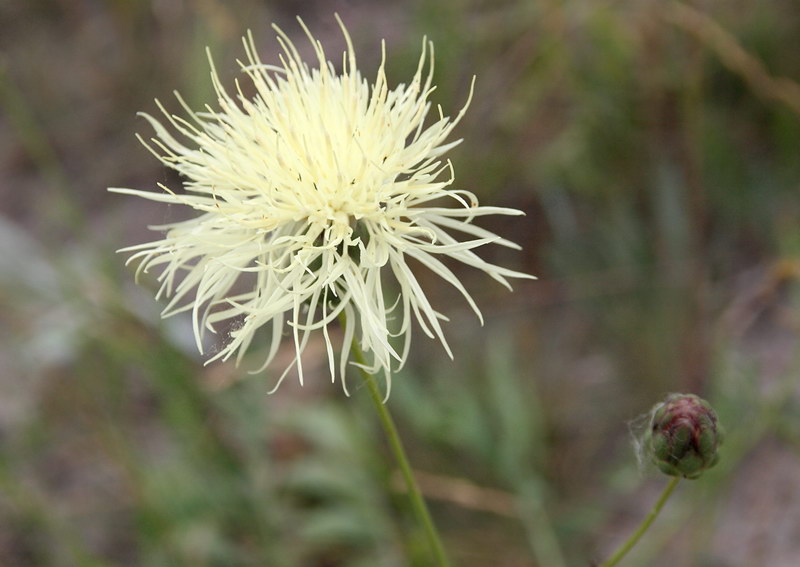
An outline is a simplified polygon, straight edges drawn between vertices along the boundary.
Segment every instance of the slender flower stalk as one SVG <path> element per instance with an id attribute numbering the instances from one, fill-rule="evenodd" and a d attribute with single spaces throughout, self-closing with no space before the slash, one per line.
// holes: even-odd
<path id="1" fill-rule="evenodd" d="M 415 478 L 399 434 L 374 376 L 365 370 L 363 359 L 363 354 L 357 341 L 353 341 L 353 359 L 360 365 L 361 373 L 369 391 L 370 397 L 376 409 L 391 449 L 406 485 L 412 510 L 423 529 L 436 562 L 439 567 L 448 567 L 449 563 L 442 542 Z"/>
<path id="2" fill-rule="evenodd" d="M 430 120 L 433 67 L 433 44 L 424 40 L 418 66 L 410 82 L 390 89 L 385 72 L 385 47 L 375 81 L 370 84 L 359 72 L 350 35 L 339 20 L 347 47 L 338 73 L 321 46 L 300 20 L 315 53 L 315 66 L 305 62 L 288 36 L 275 26 L 283 52 L 278 66 L 261 62 L 252 34 L 243 39 L 246 61 L 238 63 L 252 84 L 253 96 L 237 81 L 234 95 L 224 89 L 210 55 L 211 75 L 218 107 L 195 111 L 176 93 L 185 116 L 174 115 L 157 101 L 163 119 L 144 114 L 156 136 L 141 142 L 166 166 L 178 172 L 184 180 L 182 192 L 159 183 L 163 193 L 116 187 L 109 190 L 165 203 L 187 206 L 198 213 L 194 218 L 153 228 L 165 232 L 164 238 L 122 249 L 133 253 L 129 261 L 140 260 L 138 272 L 160 269 L 158 296 L 169 297 L 163 316 L 190 311 L 197 347 L 203 353 L 206 334 L 228 330 L 228 341 L 209 360 L 242 359 L 262 326 L 270 330 L 269 347 L 259 372 L 275 358 L 284 331 L 293 337 L 296 356 L 277 381 L 276 388 L 293 367 L 303 382 L 302 354 L 313 331 L 323 331 L 331 380 L 344 375 L 354 337 L 360 343 L 367 372 L 385 374 L 388 394 L 390 373 L 404 364 L 410 349 L 412 319 L 428 337 L 439 340 L 452 358 L 440 323 L 447 319 L 432 306 L 410 266 L 412 259 L 454 286 L 481 319 L 476 303 L 444 260 L 450 259 L 475 267 L 510 289 L 508 278 L 532 277 L 484 261 L 473 250 L 490 242 L 515 249 L 519 246 L 472 223 L 479 217 L 492 214 L 521 215 L 516 209 L 481 206 L 471 192 L 452 188 L 454 169 L 442 156 L 461 141 L 447 139 L 464 114 L 472 96 L 453 119 L 439 107 Z M 342 314 L 346 320 L 341 347 L 335 350 L 328 328 Z M 385 299 L 390 289 L 398 290 L 396 297 Z"/>
<path id="3" fill-rule="evenodd" d="M 602 563 L 599 567 L 612 567 L 618 564 L 622 559 L 635 545 L 647 531 L 654 521 L 678 484 L 681 478 L 680 476 L 675 476 L 670 481 L 665 488 L 656 503 L 642 522 L 633 533 L 612 555 L 609 559 Z"/>

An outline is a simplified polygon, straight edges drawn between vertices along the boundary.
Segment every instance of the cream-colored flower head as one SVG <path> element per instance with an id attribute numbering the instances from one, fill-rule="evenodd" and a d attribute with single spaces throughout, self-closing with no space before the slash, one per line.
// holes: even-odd
<path id="1" fill-rule="evenodd" d="M 326 58 L 322 46 L 299 21 L 317 53 L 314 67 L 304 62 L 288 36 L 275 26 L 283 53 L 278 67 L 261 62 L 250 34 L 243 40 L 247 61 L 238 63 L 255 88 L 255 95 L 247 98 L 237 81 L 235 95 L 225 92 L 209 55 L 218 107 L 195 112 L 175 93 L 187 117 L 172 115 L 159 104 L 167 123 L 143 113 L 155 131 L 155 137 L 142 143 L 164 164 L 184 177 L 183 193 L 159 184 L 164 193 L 115 188 L 109 190 L 196 209 L 198 217 L 154 229 L 165 231 L 165 238 L 122 250 L 135 252 L 129 260 L 140 259 L 139 271 L 160 267 L 160 295 L 171 298 L 162 316 L 191 311 L 197 345 L 202 353 L 204 334 L 222 324 L 231 329 L 228 342 L 208 361 L 236 356 L 239 361 L 262 326 L 271 330 L 264 368 L 274 358 L 285 331 L 293 337 L 297 357 L 277 382 L 296 364 L 302 384 L 302 354 L 313 331 L 323 332 L 332 380 L 336 375 L 335 351 L 339 350 L 339 372 L 343 380 L 353 338 L 360 342 L 370 372 L 385 372 L 388 381 L 392 368 L 402 366 L 409 352 L 412 318 L 428 336 L 440 340 L 451 357 L 440 322 L 447 319 L 432 307 L 408 262 L 415 259 L 458 290 L 480 318 L 480 312 L 468 292 L 443 261 L 448 258 L 473 266 L 509 288 L 507 277 L 530 277 L 486 262 L 472 251 L 489 242 L 518 249 L 516 245 L 472 223 L 476 217 L 491 214 L 520 215 L 518 210 L 480 206 L 472 193 L 452 189 L 453 166 L 441 156 L 461 141 L 446 141 L 467 106 L 452 120 L 438 108 L 434 118 L 427 120 L 432 90 L 433 44 L 424 41 L 417 71 L 409 83 L 389 89 L 382 62 L 372 85 L 358 72 L 352 41 L 339 20 L 347 45 L 340 74 Z M 341 349 L 335 348 L 327 329 L 341 317 L 345 321 Z"/>

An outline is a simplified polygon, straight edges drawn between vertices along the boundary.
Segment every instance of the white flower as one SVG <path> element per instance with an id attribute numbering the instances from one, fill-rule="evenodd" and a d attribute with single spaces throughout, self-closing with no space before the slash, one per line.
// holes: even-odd
<path id="1" fill-rule="evenodd" d="M 299 21 L 316 51 L 316 68 L 305 63 L 286 34 L 275 26 L 283 53 L 280 67 L 261 63 L 250 33 L 243 41 L 248 63 L 238 62 L 255 87 L 255 96 L 247 98 L 238 82 L 233 97 L 224 90 L 209 54 L 212 81 L 218 98 L 218 108 L 195 113 L 176 92 L 187 118 L 171 115 L 156 101 L 179 141 L 158 119 L 144 113 L 156 134 L 145 146 L 164 164 L 185 178 L 183 194 L 159 184 L 165 194 L 114 187 L 109 190 L 167 203 L 185 205 L 201 213 L 193 219 L 153 228 L 167 232 L 163 239 L 123 249 L 135 252 L 129 260 L 140 259 L 139 271 L 161 267 L 159 295 L 171 298 L 162 316 L 191 310 L 197 345 L 201 352 L 204 333 L 226 321 L 231 327 L 229 342 L 208 361 L 236 356 L 239 361 L 262 326 L 271 328 L 270 346 L 261 370 L 274 358 L 285 329 L 293 335 L 297 357 L 278 381 L 296 364 L 302 384 L 301 356 L 313 330 L 323 331 L 332 379 L 336 379 L 335 354 L 327 328 L 343 314 L 345 323 L 338 371 L 343 377 L 354 337 L 368 357 L 368 372 L 385 371 L 388 384 L 393 359 L 400 368 L 409 353 L 412 319 L 416 319 L 425 334 L 439 340 L 452 358 L 440 322 L 447 319 L 432 307 L 409 265 L 410 258 L 429 268 L 461 293 L 480 319 L 480 312 L 466 289 L 442 260 L 448 258 L 473 266 L 509 288 L 507 277 L 531 277 L 483 261 L 472 250 L 488 243 L 520 247 L 472 223 L 474 218 L 490 214 L 519 215 L 519 210 L 480 206 L 472 193 L 449 188 L 453 181 L 453 165 L 440 157 L 461 141 L 445 142 L 469 103 L 451 120 L 440 109 L 426 127 L 432 90 L 433 44 L 424 41 L 418 67 L 410 83 L 389 90 L 382 61 L 373 86 L 359 73 L 350 37 L 339 19 L 347 46 L 340 75 L 325 57 L 322 46 Z M 392 337 L 401 337 L 401 348 L 393 347 Z M 400 290 L 388 304 L 384 296 Z"/>

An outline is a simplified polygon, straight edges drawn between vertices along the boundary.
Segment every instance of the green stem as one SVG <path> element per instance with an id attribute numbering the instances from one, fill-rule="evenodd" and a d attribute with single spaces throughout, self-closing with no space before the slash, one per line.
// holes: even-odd
<path id="1" fill-rule="evenodd" d="M 362 374 L 388 440 L 392 452 L 399 466 L 406 484 L 412 508 L 426 535 L 438 567 L 448 567 L 449 563 L 447 558 L 439 535 L 428 510 L 424 499 L 415 479 L 398 432 L 373 375 L 361 368 Z M 353 358 L 361 365 L 365 364 L 364 356 L 359 344 L 354 339 L 353 344 Z"/>
<path id="2" fill-rule="evenodd" d="M 658 500 L 645 519 L 627 541 L 622 544 L 606 562 L 602 563 L 599 567 L 611 567 L 618 564 L 621 559 L 627 554 L 645 533 L 658 515 L 666 502 L 678 484 L 681 477 L 676 477 L 672 478 L 668 485 L 666 486 Z"/>

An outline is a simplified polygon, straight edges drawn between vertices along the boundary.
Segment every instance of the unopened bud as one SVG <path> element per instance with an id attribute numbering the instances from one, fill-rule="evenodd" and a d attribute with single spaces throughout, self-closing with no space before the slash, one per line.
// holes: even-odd
<path id="1" fill-rule="evenodd" d="M 719 459 L 718 450 L 723 438 L 723 430 L 712 407 L 704 400 L 692 394 L 671 394 L 666 400 L 654 408 L 648 433 L 647 446 L 653 461 L 663 473 L 673 476 L 680 476 L 691 479 L 697 478 L 706 470 L 716 465 Z"/>

